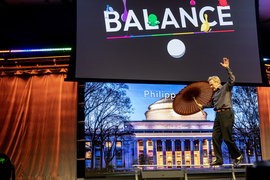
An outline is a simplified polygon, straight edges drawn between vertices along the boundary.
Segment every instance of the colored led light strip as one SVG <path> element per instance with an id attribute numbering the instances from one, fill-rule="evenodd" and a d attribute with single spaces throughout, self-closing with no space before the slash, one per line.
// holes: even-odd
<path id="1" fill-rule="evenodd" d="M 73 49 L 71 48 L 46 48 L 42 49 L 25 49 L 9 50 L 0 50 L 0 53 L 13 53 L 28 52 L 44 52 L 48 51 L 46 52 L 51 51 L 70 51 Z"/>
<path id="2" fill-rule="evenodd" d="M 115 39 L 130 38 L 146 37 L 166 36 L 179 35 L 195 34 L 198 34 L 213 33 L 231 32 L 233 32 L 236 30 L 220 30 L 222 31 L 217 31 L 201 32 L 190 32 L 178 33 L 174 33 L 160 34 L 144 35 L 139 35 L 125 36 L 111 37 L 107 37 L 107 39 Z"/>
<path id="3" fill-rule="evenodd" d="M 71 48 L 47 48 L 43 49 L 22 49 L 14 50 L 10 50 L 10 53 L 14 53 L 25 52 L 40 52 L 55 51 L 70 51 L 73 49 Z"/>
<path id="4" fill-rule="evenodd" d="M 0 50 L 0 53 L 9 53 L 11 51 L 9 50 Z"/>

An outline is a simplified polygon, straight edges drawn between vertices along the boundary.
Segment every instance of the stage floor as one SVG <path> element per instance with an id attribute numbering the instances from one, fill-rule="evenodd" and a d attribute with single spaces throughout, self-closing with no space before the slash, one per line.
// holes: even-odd
<path id="1" fill-rule="evenodd" d="M 231 180 L 232 178 L 232 174 L 230 173 L 214 173 L 216 174 L 208 173 L 204 173 L 200 174 L 188 174 L 188 180 Z M 127 175 L 119 176 L 115 175 L 117 176 L 108 176 L 90 177 L 84 179 L 86 180 L 135 180 L 135 176 L 133 175 Z M 245 173 L 238 173 L 240 172 L 236 173 L 236 180 L 245 180 Z M 169 179 L 161 179 L 164 180 L 171 180 Z M 158 180 L 156 179 L 150 179 L 153 180 Z M 160 178 L 159 180 L 161 180 Z"/>
<path id="2" fill-rule="evenodd" d="M 135 178 L 133 177 L 105 177 L 101 178 L 86 178 L 86 180 L 135 180 Z M 204 177 L 198 178 L 200 177 L 193 178 L 191 177 L 187 179 L 192 180 L 230 180 L 233 178 L 216 178 L 208 177 Z M 240 177 L 238 178 L 237 176 L 236 180 L 245 180 L 245 177 Z M 171 180 L 169 179 L 161 179 L 164 180 Z M 155 180 L 157 179 L 153 179 L 151 180 Z M 159 180 L 161 180 L 160 178 Z"/>
<path id="3" fill-rule="evenodd" d="M 231 180 L 232 178 L 232 172 L 230 168 L 202 168 L 198 169 L 189 169 L 187 170 L 188 180 Z M 103 174 L 93 174 L 92 177 L 89 173 L 88 176 L 85 180 L 135 180 L 135 176 L 134 172 L 129 172 L 125 173 L 121 173 Z M 236 180 L 245 180 L 245 168 L 235 168 L 235 172 Z M 165 180 L 171 180 L 169 179 L 162 179 Z M 150 180 L 154 180 L 156 179 L 152 179 Z"/>

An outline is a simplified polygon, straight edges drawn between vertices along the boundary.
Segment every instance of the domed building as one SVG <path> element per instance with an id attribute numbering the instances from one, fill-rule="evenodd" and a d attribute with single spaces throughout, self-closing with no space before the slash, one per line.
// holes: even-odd
<path id="1" fill-rule="evenodd" d="M 127 168 L 132 166 L 132 162 L 139 160 L 139 155 L 145 155 L 148 159 L 148 164 L 159 165 L 184 165 L 209 164 L 212 159 L 212 148 L 211 141 L 212 135 L 213 121 L 207 120 L 207 114 L 200 112 L 190 115 L 183 116 L 176 113 L 173 109 L 173 99 L 169 98 L 162 98 L 149 106 L 149 110 L 145 114 L 147 120 L 137 121 L 129 121 L 133 126 L 135 134 L 133 142 L 128 143 L 129 150 L 134 152 L 127 152 L 124 154 L 125 164 L 123 167 Z M 161 166 L 157 168 L 175 168 L 172 166 Z M 131 161 L 131 157 L 133 157 Z"/>

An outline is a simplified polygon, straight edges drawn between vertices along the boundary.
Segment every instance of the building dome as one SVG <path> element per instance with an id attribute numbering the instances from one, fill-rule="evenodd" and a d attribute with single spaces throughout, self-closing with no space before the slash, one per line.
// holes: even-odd
<path id="1" fill-rule="evenodd" d="M 180 115 L 176 113 L 173 109 L 173 98 L 169 97 L 165 98 L 165 97 L 161 99 L 152 104 L 148 107 L 149 110 L 145 113 L 146 119 L 147 120 L 205 120 L 207 119 L 207 115 L 205 111 L 205 115 L 204 115 L 200 112 L 190 115 Z"/>

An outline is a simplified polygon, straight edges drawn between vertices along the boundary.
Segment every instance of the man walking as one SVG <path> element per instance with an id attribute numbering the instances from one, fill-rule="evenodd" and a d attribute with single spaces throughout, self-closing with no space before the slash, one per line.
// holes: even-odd
<path id="1" fill-rule="evenodd" d="M 232 158 L 235 159 L 234 165 L 238 165 L 243 158 L 232 137 L 232 132 L 234 121 L 234 113 L 232 109 L 232 89 L 235 83 L 235 77 L 229 67 L 229 59 L 223 57 L 223 63 L 220 63 L 227 71 L 229 79 L 222 87 L 219 77 L 215 76 L 209 77 L 208 81 L 210 86 L 214 92 L 212 99 L 212 101 L 207 104 L 202 105 L 198 104 L 199 108 L 214 108 L 216 112 L 216 117 L 214 122 L 212 138 L 215 156 L 216 156 L 216 161 L 215 161 L 209 165 L 213 166 L 218 165 L 223 165 L 222 149 L 221 151 L 222 138 L 227 145 Z"/>

